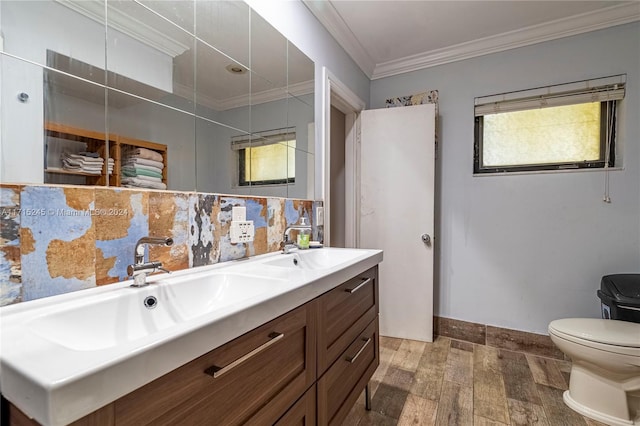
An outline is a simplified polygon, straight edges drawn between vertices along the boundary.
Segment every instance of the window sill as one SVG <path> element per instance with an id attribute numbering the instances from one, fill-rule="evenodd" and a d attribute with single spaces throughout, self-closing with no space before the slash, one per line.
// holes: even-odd
<path id="1" fill-rule="evenodd" d="M 234 184 L 230 187 L 233 189 L 240 189 L 247 188 L 245 189 L 256 188 L 266 188 L 283 187 L 292 186 L 296 184 L 294 183 L 288 183 L 290 184 L 282 183 L 277 183 L 275 184 L 265 184 L 255 185 L 257 184 L 251 185 L 242 185 Z"/>
<path id="2" fill-rule="evenodd" d="M 526 171 L 501 172 L 491 173 L 474 173 L 472 177 L 491 177 L 500 176 L 521 175 L 544 174 L 578 173 L 588 172 L 590 173 L 595 172 L 618 171 L 623 171 L 626 169 L 623 167 L 610 167 L 608 168 L 590 168 L 568 169 L 548 170 Z"/>

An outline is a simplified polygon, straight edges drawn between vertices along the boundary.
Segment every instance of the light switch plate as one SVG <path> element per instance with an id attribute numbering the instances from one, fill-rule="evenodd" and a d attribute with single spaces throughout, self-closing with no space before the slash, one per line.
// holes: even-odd
<path id="1" fill-rule="evenodd" d="M 246 221 L 246 207 L 234 206 L 232 209 L 232 221 Z"/>
<path id="2" fill-rule="evenodd" d="M 232 221 L 230 229 L 230 239 L 232 244 L 251 242 L 254 240 L 255 230 L 253 221 Z"/>

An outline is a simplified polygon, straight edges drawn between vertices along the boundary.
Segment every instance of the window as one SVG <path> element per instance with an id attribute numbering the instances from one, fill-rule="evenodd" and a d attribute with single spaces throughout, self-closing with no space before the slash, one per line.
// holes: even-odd
<path id="1" fill-rule="evenodd" d="M 612 167 L 615 163 L 615 143 L 618 102 L 624 97 L 625 76 L 617 76 L 594 80 L 586 81 L 479 98 L 475 99 L 475 126 L 474 173 L 484 173 L 593 168 Z"/>
<path id="2" fill-rule="evenodd" d="M 232 139 L 232 149 L 237 152 L 238 166 L 238 186 L 285 184 L 295 182 L 295 155 L 296 141 L 295 128 L 263 132 L 249 136 L 237 136 Z"/>

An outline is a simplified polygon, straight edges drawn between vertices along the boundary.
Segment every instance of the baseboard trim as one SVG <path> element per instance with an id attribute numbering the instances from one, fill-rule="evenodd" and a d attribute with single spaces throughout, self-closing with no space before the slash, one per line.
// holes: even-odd
<path id="1" fill-rule="evenodd" d="M 559 359 L 564 359 L 564 354 L 554 345 L 549 336 L 545 335 L 498 327 L 443 317 L 434 316 L 434 334 L 436 335 L 507 350 L 528 353 L 535 355 Z"/>

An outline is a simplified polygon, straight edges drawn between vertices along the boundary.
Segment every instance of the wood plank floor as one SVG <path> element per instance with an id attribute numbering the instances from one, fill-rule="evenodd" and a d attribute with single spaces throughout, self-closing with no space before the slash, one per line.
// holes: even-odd
<path id="1" fill-rule="evenodd" d="M 477 425 L 604 426 L 574 412 L 563 403 L 562 395 L 568 386 L 570 362 L 494 348 L 439 336 L 432 344 L 408 340 L 380 337 L 380 365 L 369 384 L 372 394 L 372 411 L 364 410 L 364 393 L 344 421 L 343 426 L 385 425 Z"/>

